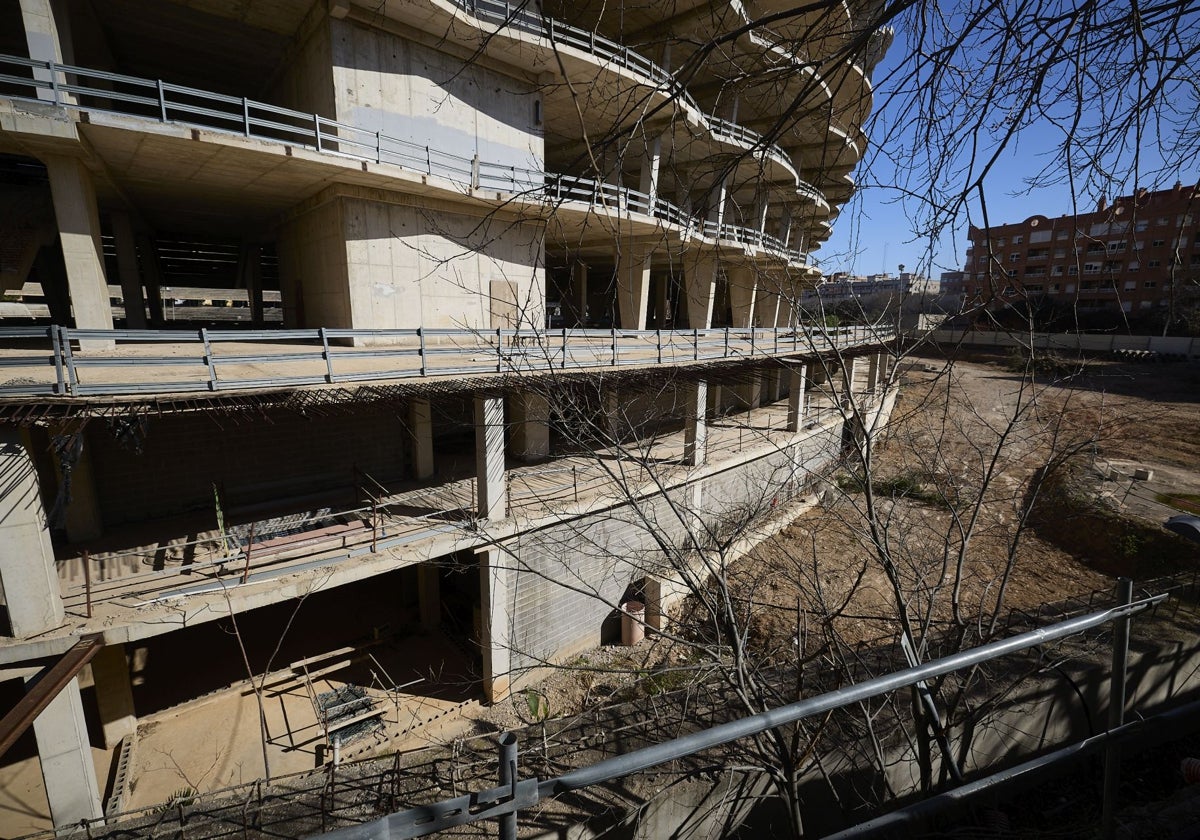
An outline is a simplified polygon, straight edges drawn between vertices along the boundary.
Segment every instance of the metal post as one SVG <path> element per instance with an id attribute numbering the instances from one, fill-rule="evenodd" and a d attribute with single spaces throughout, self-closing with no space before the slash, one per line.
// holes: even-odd
<path id="1" fill-rule="evenodd" d="M 1130 634 L 1130 617 L 1127 613 L 1114 621 L 1113 630 L 1112 667 L 1109 703 L 1108 730 L 1112 731 L 1123 724 L 1126 699 L 1126 682 L 1128 653 Z M 1115 815 L 1120 777 L 1120 746 L 1114 743 L 1106 749 L 1101 824 L 1101 837 L 1109 840 L 1115 835 Z M 1129 577 L 1120 577 L 1117 584 L 1119 605 L 1127 606 L 1133 602 L 1133 583 Z"/>
<path id="2" fill-rule="evenodd" d="M 242 99 L 243 108 L 244 130 L 244 137 L 250 137 L 251 135 L 249 108 L 249 101 L 245 96 Z"/>
<path id="3" fill-rule="evenodd" d="M 314 125 L 315 145 L 318 152 L 323 151 L 321 138 L 320 117 L 318 114 L 314 114 Z"/>
<path id="4" fill-rule="evenodd" d="M 426 353 L 425 334 L 423 328 L 419 327 L 417 331 L 420 345 L 419 349 L 420 353 L 420 374 L 423 378 L 427 374 Z"/>
<path id="5" fill-rule="evenodd" d="M 515 801 L 516 797 L 517 771 L 517 737 L 515 733 L 509 732 L 501 736 L 499 742 L 499 787 L 510 787 L 509 796 Z M 517 813 L 515 809 L 499 818 L 499 840 L 517 840 Z"/>
<path id="6" fill-rule="evenodd" d="M 561 331 L 562 361 L 561 362 L 560 367 L 564 369 L 567 367 L 568 347 L 568 341 L 567 328 L 564 326 Z"/>
<path id="7" fill-rule="evenodd" d="M 617 336 L 617 330 L 615 326 L 611 328 L 611 341 L 612 363 L 614 367 L 618 365 Z"/>
<path id="8" fill-rule="evenodd" d="M 159 99 L 160 111 L 160 118 L 163 123 L 168 122 L 167 107 L 165 97 L 164 84 L 160 78 L 157 82 L 157 90 Z"/>
<path id="9" fill-rule="evenodd" d="M 241 578 L 241 584 L 247 583 L 249 575 L 253 545 L 255 534 L 255 527 L 256 523 L 252 522 L 250 526 L 246 550 L 245 564 Z"/>
<path id="10" fill-rule="evenodd" d="M 661 327 L 656 330 L 657 352 L 657 363 L 661 365 L 663 363 L 662 346 L 662 332 Z"/>
<path id="11" fill-rule="evenodd" d="M 324 358 L 326 367 L 326 381 L 331 384 L 334 382 L 334 375 L 331 355 L 325 326 L 318 329 L 319 336 L 322 343 L 322 354 Z"/>
<path id="12" fill-rule="evenodd" d="M 82 553 L 83 572 L 85 588 L 86 608 L 86 618 L 93 618 L 92 601 L 92 594 L 90 574 L 90 558 L 88 550 L 84 549 Z"/>

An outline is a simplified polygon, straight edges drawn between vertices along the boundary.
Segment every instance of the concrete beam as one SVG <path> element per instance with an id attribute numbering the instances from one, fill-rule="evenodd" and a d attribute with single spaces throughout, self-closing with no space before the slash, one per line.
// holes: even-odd
<path id="1" fill-rule="evenodd" d="M 64 611 L 53 548 L 41 499 L 35 467 L 22 434 L 14 428 L 0 428 L 0 547 L 0 586 L 3 590 L 11 634 L 18 638 L 33 636 L 58 626 L 63 621 Z"/>
<path id="2" fill-rule="evenodd" d="M 123 295 L 126 327 L 130 329 L 145 329 L 147 325 L 143 292 L 132 225 L 126 213 L 114 211 L 109 214 L 116 250 L 119 277 Z"/>
<path id="3" fill-rule="evenodd" d="M 509 398 L 507 406 L 510 429 L 510 454 L 523 461 L 540 461 L 550 456 L 550 405 L 547 399 L 540 394 L 527 392 L 513 395 Z"/>
<path id="4" fill-rule="evenodd" d="M 56 829 L 103 816 L 79 688 L 78 678 L 74 678 L 35 719 L 33 726 L 51 818 Z"/>
<path id="5" fill-rule="evenodd" d="M 507 511 L 504 439 L 504 400 L 498 397 L 476 397 L 474 405 L 476 435 L 477 515 L 483 519 L 493 520 L 506 518 Z"/>
<path id="6" fill-rule="evenodd" d="M 477 552 L 480 569 L 481 610 L 483 621 L 481 645 L 483 662 L 483 686 L 486 699 L 492 704 L 508 697 L 511 687 L 512 591 L 514 573 L 507 561 L 507 555 L 498 548 L 492 547 Z"/>
<path id="7" fill-rule="evenodd" d="M 412 438 L 412 461 L 414 477 L 420 480 L 428 479 L 433 476 L 435 469 L 432 422 L 432 412 L 430 400 L 414 399 L 408 405 L 408 417 L 409 431 Z"/>
<path id="8" fill-rule="evenodd" d="M 115 748 L 121 739 L 136 732 L 137 722 L 132 694 L 129 669 L 124 646 L 119 644 L 103 647 L 93 659 L 91 664 L 98 710 L 106 748 Z"/>
<path id="9" fill-rule="evenodd" d="M 687 465 L 697 466 L 702 464 L 706 461 L 707 437 L 708 384 L 705 380 L 683 386 L 683 397 L 686 402 L 684 453 L 684 460 Z"/>
<path id="10" fill-rule="evenodd" d="M 113 329 L 113 323 L 106 278 L 103 266 L 98 208 L 91 176 L 81 161 L 76 158 L 48 155 L 42 159 L 47 168 L 69 286 L 75 326 L 87 329 Z M 81 342 L 81 351 L 111 349 L 116 342 L 106 340 Z"/>
<path id="11" fill-rule="evenodd" d="M 658 194 L 659 175 L 661 156 L 661 135 L 647 142 L 641 164 L 639 179 L 639 191 L 649 196 L 652 206 Z"/>
<path id="12" fill-rule="evenodd" d="M 806 365 L 801 364 L 791 366 L 790 371 L 789 396 L 787 422 L 787 430 L 791 432 L 799 432 L 803 426 L 806 404 L 806 377 L 807 369 Z"/>
<path id="13" fill-rule="evenodd" d="M 29 57 L 34 60 L 59 62 L 63 61 L 59 35 L 50 0 L 20 0 L 20 7 Z M 52 82 L 51 73 L 47 70 L 36 68 L 32 72 L 35 79 L 48 85 Z M 37 93 L 39 100 L 54 101 L 53 90 L 39 86 Z"/>
<path id="14" fill-rule="evenodd" d="M 617 291 L 619 318 L 619 326 L 623 329 L 645 330 L 649 300 L 650 278 L 652 258 L 652 250 L 643 246 L 627 244 L 616 253 Z"/>

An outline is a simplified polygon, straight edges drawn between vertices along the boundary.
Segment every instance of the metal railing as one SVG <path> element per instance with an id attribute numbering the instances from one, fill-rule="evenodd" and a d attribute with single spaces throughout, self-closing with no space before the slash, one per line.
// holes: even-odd
<path id="1" fill-rule="evenodd" d="M 583 200 L 595 207 L 621 207 L 681 226 L 685 236 L 703 235 L 755 246 L 795 264 L 805 264 L 807 253 L 786 247 L 785 243 L 756 229 L 725 225 L 718 231 L 667 201 L 596 180 L 555 174 L 528 167 L 461 156 L 317 115 L 169 83 L 52 62 L 0 55 L 0 94 L 8 85 L 27 92 L 9 98 L 73 108 L 84 112 L 107 113 L 153 119 L 162 123 L 181 123 L 257 139 L 310 148 L 326 154 L 391 165 L 444 179 L 466 193 L 475 190 L 504 191 L 546 201 Z M 828 207 L 823 195 L 809 184 L 795 194 Z M 12 75 L 13 68 L 30 71 L 30 76 Z M 50 92 L 51 100 L 40 99 L 39 92 Z M 89 97 L 86 105 L 73 99 L 79 96 Z"/>
<path id="2" fill-rule="evenodd" d="M 698 330 L 557 329 L 349 329 L 331 328 L 267 330 L 118 330 L 78 329 L 57 326 L 0 328 L 0 348 L 20 342 L 46 341 L 47 349 L 0 356 L 0 368 L 24 369 L 23 374 L 48 371 L 42 382 L 25 374 L 0 387 L 0 397 L 53 395 L 71 397 L 230 391 L 259 388 L 382 381 L 476 374 L 514 374 L 641 365 L 665 365 L 828 352 L 885 343 L 895 338 L 893 330 L 868 327 L 798 329 L 726 328 Z M 73 343 L 170 344 L 171 353 L 144 355 L 122 347 L 77 352 Z M 220 354 L 220 346 L 273 343 L 288 345 L 277 352 L 248 352 L 244 345 Z M 133 375 L 103 378 L 103 370 L 133 371 Z M 159 380 L 151 371 L 167 371 L 168 377 Z M 366 346 L 344 346 L 353 341 Z"/>
<path id="3" fill-rule="evenodd" d="M 1043 627 L 786 705 L 769 711 L 745 717 L 621 755 L 547 779 L 521 778 L 518 771 L 518 745 L 515 733 L 506 733 L 499 738 L 499 786 L 395 813 L 377 820 L 319 835 L 334 840 L 408 840 L 481 820 L 498 819 L 501 839 L 516 838 L 516 814 L 536 806 L 542 800 L 651 769 L 741 739 L 804 720 L 989 661 L 1051 643 L 1114 622 L 1118 625 L 1113 645 L 1112 694 L 1110 704 L 1125 705 L 1124 685 L 1128 651 L 1122 647 L 1131 617 L 1164 601 L 1165 594 L 1132 601 L 1128 596 L 1130 589 L 1124 586 L 1122 605 Z"/>

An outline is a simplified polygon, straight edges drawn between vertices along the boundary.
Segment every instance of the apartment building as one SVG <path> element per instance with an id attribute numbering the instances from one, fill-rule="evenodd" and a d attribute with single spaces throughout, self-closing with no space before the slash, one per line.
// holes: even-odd
<path id="1" fill-rule="evenodd" d="M 654 628 L 681 592 L 661 546 L 694 546 L 694 525 L 802 497 L 843 446 L 849 404 L 887 413 L 887 334 L 799 324 L 797 301 L 821 277 L 810 260 L 851 191 L 872 101 L 871 70 L 892 40 L 869 4 L 835 4 L 790 15 L 778 4 L 503 3 L 492 0 L 274 0 L 233 5 L 219 0 L 23 0 L 0 5 L 0 391 L 0 570 L 4 613 L 0 643 L 0 741 L 0 834 L 67 825 L 158 801 L 182 786 L 208 789 L 352 755 L 350 724 L 370 723 L 379 749 L 470 702 L 499 700 L 547 666 L 601 643 L 615 606 L 636 597 Z"/>
<path id="2" fill-rule="evenodd" d="M 985 304 L 994 311 L 1009 304 L 1056 310 L 1059 318 L 1078 317 L 1086 324 L 1166 318 L 1200 273 L 1200 245 L 1197 241 L 1199 188 L 1176 183 L 1172 188 L 1158 191 L 1143 190 L 1111 202 L 1101 199 L 1095 211 L 1052 218 L 1038 214 L 1021 222 L 982 229 L 972 226 L 964 273 L 968 304 Z"/>

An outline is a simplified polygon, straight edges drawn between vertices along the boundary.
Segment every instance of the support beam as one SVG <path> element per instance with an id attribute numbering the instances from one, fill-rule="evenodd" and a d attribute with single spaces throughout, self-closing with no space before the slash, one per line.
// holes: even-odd
<path id="1" fill-rule="evenodd" d="M 477 500 L 477 514 L 480 518 L 489 520 L 502 519 L 507 515 L 504 440 L 504 400 L 499 397 L 476 397 L 474 405 L 476 434 Z"/>
<path id="2" fill-rule="evenodd" d="M 708 383 L 702 380 L 682 386 L 684 397 L 686 401 L 684 460 L 687 465 L 697 466 L 702 464 L 706 461 L 707 432 Z"/>
<path id="3" fill-rule="evenodd" d="M 789 397 L 787 421 L 787 430 L 791 432 L 798 432 L 803 428 L 805 416 L 806 402 L 806 365 L 798 364 L 790 367 Z"/>
<path id="4" fill-rule="evenodd" d="M 571 326 L 584 327 L 587 319 L 588 281 L 588 265 L 578 260 L 572 267 L 570 293 L 566 302 L 569 315 L 564 322 Z"/>
<path id="5" fill-rule="evenodd" d="M 704 330 L 711 326 L 717 279 L 718 263 L 716 257 L 699 257 L 693 259 L 685 268 L 684 283 L 687 301 L 687 309 L 690 328 Z"/>
<path id="6" fill-rule="evenodd" d="M 736 328 L 748 328 L 753 326 L 755 307 L 756 285 L 754 273 L 749 267 L 727 268 L 728 283 L 732 317 L 732 326 Z"/>
<path id="7" fill-rule="evenodd" d="M 878 387 L 879 381 L 880 354 L 874 353 L 868 357 L 867 380 L 864 391 L 871 393 L 875 393 Z"/>
<path id="8" fill-rule="evenodd" d="M 247 290 L 252 324 L 261 327 L 264 323 L 264 313 L 261 258 L 262 254 L 262 245 L 255 243 L 243 243 L 239 251 L 239 263 L 238 270 L 240 283 Z"/>
<path id="9" fill-rule="evenodd" d="M 414 399 L 408 405 L 408 417 L 409 431 L 412 438 L 412 471 L 415 478 L 422 480 L 432 477 L 435 470 L 433 438 L 432 410 L 430 400 Z"/>
<path id="10" fill-rule="evenodd" d="M 627 242 L 616 254 L 617 290 L 619 317 L 619 325 L 622 329 L 645 330 L 649 299 L 650 277 L 653 250 Z"/>
<path id="11" fill-rule="evenodd" d="M 17 429 L 0 427 L 0 541 L 0 587 L 3 591 L 9 627 L 12 635 L 17 638 L 29 637 L 57 627 L 65 617 L 53 549 L 40 494 L 36 470 L 25 441 Z"/>
<path id="12" fill-rule="evenodd" d="M 156 242 L 150 236 L 142 234 L 137 237 L 138 246 L 141 256 L 141 263 L 145 278 L 145 286 L 151 326 L 155 328 L 161 328 L 165 326 L 165 315 L 162 296 L 162 274 Z"/>
<path id="13" fill-rule="evenodd" d="M 758 326 L 765 329 L 777 328 L 777 321 L 780 304 L 780 297 L 776 291 L 765 288 L 763 284 L 759 284 L 757 291 L 754 305 L 755 319 Z"/>
<path id="14" fill-rule="evenodd" d="M 124 212 L 113 211 L 109 214 L 115 245 L 121 287 L 123 297 L 126 329 L 145 329 L 147 325 L 146 310 L 137 258 L 137 253 L 133 230 L 128 215 Z"/>
<path id="15" fill-rule="evenodd" d="M 508 400 L 507 406 L 510 425 L 510 453 L 519 460 L 530 462 L 542 460 L 550 456 L 550 430 L 549 426 L 550 410 L 549 401 L 541 394 L 526 392 L 513 395 Z"/>
<path id="16" fill-rule="evenodd" d="M 98 208 L 91 175 L 81 161 L 75 158 L 47 154 L 43 159 L 47 169 L 66 270 L 75 326 L 84 329 L 113 329 L 113 323 L 106 278 L 103 266 Z M 80 342 L 80 350 L 104 350 L 116 345 L 110 339 Z"/>
<path id="17" fill-rule="evenodd" d="M 123 644 L 102 647 L 92 662 L 95 695 L 106 748 L 114 749 L 123 738 L 134 733 L 137 725 L 128 664 Z"/>
<path id="18" fill-rule="evenodd" d="M 96 777 L 77 678 L 72 678 L 36 718 L 33 726 L 44 784 L 52 820 L 56 829 L 103 816 Z"/>
<path id="19" fill-rule="evenodd" d="M 648 196 L 652 207 L 657 197 L 659 190 L 659 176 L 661 156 L 661 135 L 647 141 L 641 164 L 641 169 L 639 179 L 639 191 Z"/>
<path id="20" fill-rule="evenodd" d="M 508 697 L 511 687 L 512 591 L 514 573 L 507 561 L 507 556 L 500 548 L 492 547 L 478 551 L 483 622 L 481 643 L 483 663 L 483 686 L 486 699 L 492 704 Z"/>

